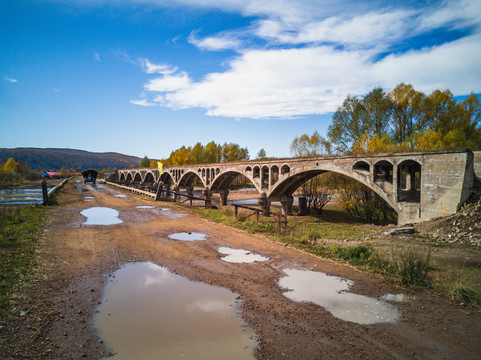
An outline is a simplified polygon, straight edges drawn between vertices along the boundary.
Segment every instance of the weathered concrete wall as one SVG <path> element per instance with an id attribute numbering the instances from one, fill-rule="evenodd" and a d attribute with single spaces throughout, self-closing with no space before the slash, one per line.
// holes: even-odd
<path id="1" fill-rule="evenodd" d="M 421 200 L 419 204 L 411 203 L 399 203 L 398 205 L 402 210 L 399 217 L 399 223 L 418 222 L 427 220 L 438 217 L 454 214 L 462 203 L 468 198 L 472 187 L 473 173 L 473 157 L 471 152 L 461 152 L 459 153 L 431 154 L 427 156 L 423 155 L 419 160 L 422 166 L 421 187 Z"/>
<path id="2" fill-rule="evenodd" d="M 475 151 L 474 153 L 473 151 L 474 159 L 474 171 L 477 177 L 481 179 L 481 151 Z"/>

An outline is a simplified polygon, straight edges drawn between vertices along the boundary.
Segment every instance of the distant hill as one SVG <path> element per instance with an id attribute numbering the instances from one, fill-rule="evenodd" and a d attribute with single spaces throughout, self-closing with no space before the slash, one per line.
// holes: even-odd
<path id="1" fill-rule="evenodd" d="M 141 159 L 138 157 L 111 152 L 105 153 L 97 153 L 74 149 L 46 148 L 15 148 L 11 149 L 5 148 L 0 148 L 0 158 L 4 163 L 12 156 L 16 162 L 24 160 L 31 169 L 41 171 L 67 169 L 81 170 L 90 168 L 97 169 L 102 169 L 112 167 L 119 169 L 138 167 Z"/>

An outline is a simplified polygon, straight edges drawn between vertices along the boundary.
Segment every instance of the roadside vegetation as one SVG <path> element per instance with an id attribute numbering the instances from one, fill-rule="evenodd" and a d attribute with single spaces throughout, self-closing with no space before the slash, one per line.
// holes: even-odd
<path id="1" fill-rule="evenodd" d="M 481 304 L 481 268 L 467 265 L 459 261 L 446 259 L 437 255 L 440 247 L 430 243 L 428 239 L 415 235 L 396 240 L 381 237 L 382 227 L 363 224 L 348 218 L 345 210 L 331 206 L 329 222 L 314 216 L 302 217 L 290 217 L 287 226 L 280 224 L 273 218 L 263 218 L 258 222 L 253 218 L 241 215 L 236 219 L 231 208 L 227 207 L 220 210 L 204 209 L 192 209 L 194 213 L 201 217 L 250 232 L 263 234 L 273 240 L 319 256 L 350 264 L 380 275 L 402 285 L 411 285 L 431 288 L 458 303 L 478 308 Z M 473 247 L 463 250 L 476 252 L 481 259 L 481 251 Z"/>
<path id="2" fill-rule="evenodd" d="M 38 238 L 44 226 L 48 208 L 40 206 L 27 206 L 19 208 L 0 208 L 0 319 L 3 319 L 11 309 L 17 291 L 27 284 L 28 278 L 34 262 L 34 254 Z"/>

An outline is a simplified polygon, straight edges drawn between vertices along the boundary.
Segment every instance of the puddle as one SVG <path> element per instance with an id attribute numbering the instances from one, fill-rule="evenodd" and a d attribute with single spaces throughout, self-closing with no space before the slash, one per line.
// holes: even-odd
<path id="1" fill-rule="evenodd" d="M 192 232 L 184 232 L 180 233 L 175 233 L 168 236 L 171 239 L 185 241 L 201 241 L 206 240 L 206 235 L 202 233 Z"/>
<path id="2" fill-rule="evenodd" d="M 352 281 L 318 272 L 303 270 L 285 269 L 286 276 L 279 280 L 279 286 L 288 290 L 282 294 L 293 301 L 302 302 L 311 302 L 321 306 L 335 317 L 343 320 L 361 324 L 390 323 L 396 322 L 399 318 L 401 313 L 397 308 L 383 301 L 380 301 L 374 298 L 347 292 L 354 282 Z"/>
<path id="3" fill-rule="evenodd" d="M 82 225 L 112 225 L 124 222 L 118 218 L 119 212 L 113 209 L 105 207 L 93 207 L 81 211 L 80 214 L 86 217 L 88 219 Z"/>
<path id="4" fill-rule="evenodd" d="M 127 195 L 121 194 L 116 194 L 113 196 L 126 199 L 127 197 Z"/>
<path id="5" fill-rule="evenodd" d="M 95 197 L 84 197 L 84 201 L 95 201 Z"/>
<path id="6" fill-rule="evenodd" d="M 30 204 L 34 202 L 41 201 L 43 200 L 42 189 L 40 188 L 21 189 L 15 188 L 5 189 L 0 190 L 0 204 L 11 205 L 17 205 Z"/>
<path id="7" fill-rule="evenodd" d="M 155 206 L 136 206 L 137 209 L 151 209 L 155 208 Z"/>
<path id="8" fill-rule="evenodd" d="M 171 209 L 169 208 L 163 208 L 160 210 L 165 211 L 171 211 Z"/>
<path id="9" fill-rule="evenodd" d="M 167 269 L 148 262 L 126 264 L 116 271 L 105 286 L 101 302 L 94 317 L 94 322 L 101 338 L 107 347 L 115 355 L 111 358 L 116 360 L 127 359 L 254 359 L 253 353 L 256 346 L 255 334 L 240 317 L 240 312 L 235 299 L 237 295 L 227 289 L 192 281 L 172 273 Z"/>
<path id="10" fill-rule="evenodd" d="M 254 254 L 246 250 L 242 249 L 233 249 L 226 247 L 219 247 L 218 252 L 222 254 L 228 255 L 220 259 L 227 262 L 236 263 L 252 263 L 256 261 L 260 261 L 260 262 L 269 260 L 269 258 L 262 256 L 258 254 Z"/>
<path id="11" fill-rule="evenodd" d="M 396 302 L 405 302 L 410 300 L 414 300 L 416 299 L 415 296 L 411 296 L 404 294 L 386 294 L 380 297 L 384 300 Z"/>

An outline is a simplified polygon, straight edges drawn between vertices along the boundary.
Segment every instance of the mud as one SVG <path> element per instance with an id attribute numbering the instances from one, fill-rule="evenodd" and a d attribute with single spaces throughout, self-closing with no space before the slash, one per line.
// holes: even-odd
<path id="1" fill-rule="evenodd" d="M 158 203 L 143 197 L 129 194 L 126 198 L 115 197 L 119 192 L 105 186 L 77 184 L 71 180 L 57 197 L 59 205 L 53 212 L 39 247 L 31 286 L 18 292 L 16 305 L 10 318 L 0 329 L 1 346 L 5 349 L 2 358 L 55 359 L 97 359 L 108 356 L 108 351 L 98 335 L 92 320 L 101 297 L 104 282 L 108 275 L 129 262 L 151 262 L 189 279 L 229 289 L 238 294 L 243 318 L 255 333 L 259 344 L 254 354 L 259 359 L 447 359 L 475 359 L 481 354 L 481 314 L 451 303 L 428 289 L 400 287 L 372 274 L 310 255 L 272 241 L 260 235 L 255 235 L 204 220 L 192 215 L 186 217 L 164 216 L 163 213 L 184 213 L 187 211 L 171 203 Z M 278 283 L 285 269 L 314 270 L 353 281 L 350 292 L 379 299 L 382 295 L 403 293 L 411 297 L 409 301 L 393 303 L 403 314 L 397 322 L 363 325 L 337 319 L 321 306 L 308 302 L 295 302 L 285 297 Z M 84 196 L 95 196 L 96 206 L 116 209 L 123 223 L 107 226 L 81 226 L 85 219 L 80 213 L 92 204 L 84 201 Z M 222 262 L 218 247 L 241 249 L 269 258 L 269 261 L 246 264 Z M 207 234 L 204 241 L 180 241 L 169 239 L 168 235 L 182 232 L 197 232 Z M 137 206 L 155 206 L 155 209 L 138 209 Z"/>

